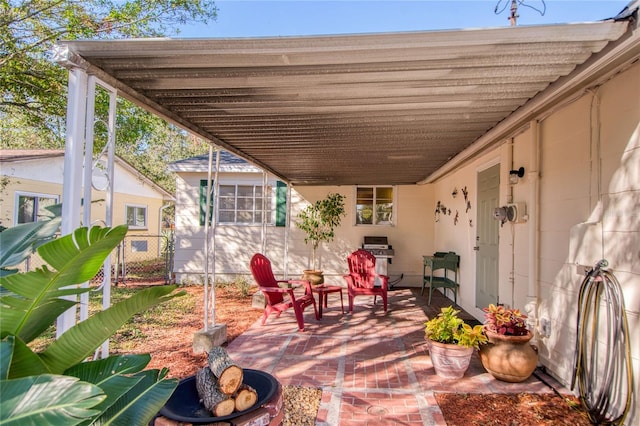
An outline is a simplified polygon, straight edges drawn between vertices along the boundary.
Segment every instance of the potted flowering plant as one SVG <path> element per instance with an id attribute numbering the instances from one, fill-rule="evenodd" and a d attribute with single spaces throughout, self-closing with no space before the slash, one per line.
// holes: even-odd
<path id="1" fill-rule="evenodd" d="M 527 316 L 518 309 L 508 309 L 501 305 L 496 306 L 496 305 L 491 304 L 482 310 L 485 312 L 485 320 L 484 329 L 488 331 L 502 335 L 521 336 L 529 334 L 526 324 Z"/>
<path id="2" fill-rule="evenodd" d="M 485 312 L 485 323 L 483 327 L 483 331 L 489 342 L 480 348 L 480 358 L 484 368 L 496 378 L 503 381 L 512 382 L 521 382 L 527 379 L 537 367 L 538 357 L 537 349 L 529 343 L 533 336 L 526 326 L 527 316 L 517 309 L 492 304 L 482 310 Z"/>
<path id="3" fill-rule="evenodd" d="M 483 333 L 482 325 L 471 326 L 458 316 L 459 311 L 449 306 L 441 308 L 440 314 L 425 323 L 425 334 L 431 358 L 436 374 L 444 378 L 461 378 L 467 370 L 474 350 L 479 348 L 481 344 L 487 341 L 487 337 Z"/>

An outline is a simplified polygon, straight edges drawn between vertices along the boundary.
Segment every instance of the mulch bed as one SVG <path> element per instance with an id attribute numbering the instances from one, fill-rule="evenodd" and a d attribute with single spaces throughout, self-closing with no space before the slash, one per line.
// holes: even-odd
<path id="1" fill-rule="evenodd" d="M 586 414 L 581 408 L 578 400 L 573 397 L 563 398 L 555 394 L 531 394 L 527 393 L 513 394 L 482 394 L 450 393 L 436 393 L 435 397 L 446 421 L 448 426 L 523 426 L 564 425 L 587 426 L 591 424 Z"/>

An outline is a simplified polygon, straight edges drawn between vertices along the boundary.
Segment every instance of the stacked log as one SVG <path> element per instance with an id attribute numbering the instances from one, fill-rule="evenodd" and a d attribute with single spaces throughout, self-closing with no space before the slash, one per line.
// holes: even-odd
<path id="1" fill-rule="evenodd" d="M 208 365 L 200 369 L 196 375 L 196 387 L 203 405 L 208 410 L 216 417 L 228 416 L 235 411 L 243 411 L 255 405 L 258 397 L 257 392 L 250 386 L 243 383 L 243 371 L 229 356 L 226 350 L 221 347 L 214 347 L 208 354 Z"/>

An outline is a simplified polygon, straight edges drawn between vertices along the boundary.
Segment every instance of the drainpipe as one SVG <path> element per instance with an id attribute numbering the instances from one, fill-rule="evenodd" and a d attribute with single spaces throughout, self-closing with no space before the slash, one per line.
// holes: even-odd
<path id="1" fill-rule="evenodd" d="M 510 223 L 509 228 L 511 239 L 510 238 L 511 250 L 511 262 L 508 279 L 510 286 L 510 304 L 513 308 L 515 301 L 515 247 L 515 226 Z M 514 137 L 510 138 L 508 143 L 506 163 L 511 171 L 515 168 L 513 157 L 514 157 Z M 514 202 L 514 187 L 508 179 L 505 187 L 507 187 L 506 194 L 506 203 L 508 204 Z M 499 297 L 499 301 L 501 302 L 503 298 Z M 508 172 L 506 176 L 509 176 Z"/>
<path id="2" fill-rule="evenodd" d="M 158 234 L 161 235 L 162 233 L 162 214 L 164 210 L 172 205 L 172 203 L 168 203 L 161 206 L 159 210 L 159 215 Z"/>
<path id="3" fill-rule="evenodd" d="M 539 299 L 539 254 L 540 220 L 539 213 L 540 193 L 539 182 L 540 174 L 539 170 L 540 164 L 540 150 L 541 142 L 539 130 L 539 122 L 532 119 L 530 127 L 532 132 L 531 155 L 531 163 L 527 177 L 530 183 L 530 189 L 528 206 L 529 226 L 529 262 L 528 281 L 527 302 L 525 310 L 531 330 L 537 330 Z"/>

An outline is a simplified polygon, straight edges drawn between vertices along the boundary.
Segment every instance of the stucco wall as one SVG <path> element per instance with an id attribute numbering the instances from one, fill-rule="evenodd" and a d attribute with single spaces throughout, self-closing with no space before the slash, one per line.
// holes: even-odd
<path id="1" fill-rule="evenodd" d="M 464 186 L 475 196 L 477 172 L 498 161 L 501 165 L 500 205 L 510 202 L 526 202 L 529 208 L 535 201 L 534 179 L 535 154 L 539 153 L 539 254 L 533 257 L 538 264 L 532 267 L 533 222 L 503 225 L 499 232 L 499 302 L 522 309 L 530 309 L 539 331 L 540 320 L 550 321 L 550 335 L 537 335 L 540 361 L 565 384 L 570 384 L 574 360 L 579 289 L 584 276 L 580 265 L 593 266 L 599 259 L 607 259 L 611 270 L 621 283 L 631 332 L 630 339 L 635 378 L 635 395 L 640 394 L 640 337 L 638 333 L 640 304 L 640 65 L 636 64 L 599 87 L 586 92 L 580 97 L 557 107 L 523 128 L 491 151 L 480 156 L 434 184 L 435 201 L 442 200 L 458 209 L 460 203 L 451 197 L 452 188 Z M 448 217 L 435 224 L 435 249 L 454 250 L 461 254 L 461 289 L 458 301 L 463 308 L 482 319 L 482 313 L 475 303 L 474 228 L 457 225 Z M 507 185 L 508 170 L 521 166 L 528 171 L 517 185 Z M 636 411 L 626 424 L 637 424 L 638 416 Z M 539 275 L 537 282 L 530 282 L 536 269 Z M 474 204 L 469 216 L 475 219 L 476 211 Z M 601 328 L 609 326 L 602 319 Z"/>
<path id="2" fill-rule="evenodd" d="M 0 224 L 9 227 L 14 226 L 14 220 L 16 197 L 16 191 L 58 196 L 62 203 L 62 189 L 64 162 L 64 158 L 60 156 L 55 158 L 3 163 L 1 173 L 7 179 L 0 193 Z M 113 226 L 126 223 L 126 204 L 147 207 L 147 227 L 143 229 L 130 229 L 128 235 L 157 235 L 160 231 L 160 210 L 164 203 L 162 195 L 150 185 L 116 164 L 114 184 Z M 92 190 L 91 219 L 94 225 L 105 226 L 106 210 L 106 192 Z M 157 238 L 151 238 L 149 246 L 150 251 L 146 253 L 137 252 L 136 257 L 152 258 L 159 257 Z M 127 255 L 131 249 L 129 245 Z"/>
<path id="3" fill-rule="evenodd" d="M 319 261 L 327 279 L 342 283 L 342 274 L 347 271 L 346 256 L 362 245 L 364 235 L 387 236 L 395 251 L 395 256 L 387 271 L 395 280 L 403 273 L 402 285 L 417 285 L 421 284 L 422 255 L 433 252 L 432 223 L 429 211 L 433 199 L 430 186 L 397 186 L 396 226 L 355 226 L 355 187 L 298 187 L 292 190 L 290 222 L 287 236 L 284 227 L 266 226 L 266 255 L 271 259 L 276 275 L 284 276 L 286 271 L 289 277 L 298 277 L 302 270 L 310 267 L 311 247 L 304 243 L 304 233 L 295 226 L 295 218 L 301 209 L 332 192 L 339 193 L 346 196 L 346 215 L 336 233 L 334 241 L 319 248 Z M 175 269 L 177 281 L 202 283 L 204 270 L 203 238 L 205 229 L 199 225 L 198 212 L 199 181 L 207 178 L 205 173 L 180 173 L 177 178 L 176 233 L 176 248 Z M 257 226 L 219 224 L 216 228 L 216 274 L 228 278 L 238 275 L 249 276 L 248 262 L 254 253 L 262 251 L 262 226 Z M 244 174 L 220 174 L 220 183 L 239 182 L 261 184 L 261 174 Z M 288 244 L 288 254 L 287 271 L 284 266 L 285 238 Z M 274 185 L 275 179 L 271 178 L 269 183 Z"/>

